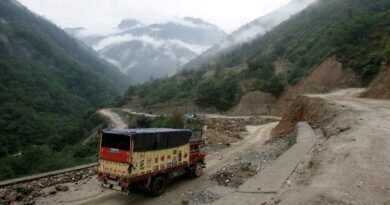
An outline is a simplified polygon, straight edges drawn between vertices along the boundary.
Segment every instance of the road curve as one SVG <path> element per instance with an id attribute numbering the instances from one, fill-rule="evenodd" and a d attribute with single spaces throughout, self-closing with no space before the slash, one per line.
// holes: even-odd
<path id="1" fill-rule="evenodd" d="M 109 121 L 110 122 L 109 127 L 119 129 L 124 129 L 128 127 L 128 126 L 121 118 L 118 114 L 112 111 L 112 109 L 106 108 L 98 111 L 98 113 L 107 118 Z"/>
<path id="2" fill-rule="evenodd" d="M 160 197 L 154 198 L 149 197 L 143 193 L 133 193 L 128 196 L 121 193 L 100 188 L 99 182 L 95 179 L 90 180 L 85 185 L 81 182 L 78 184 L 69 184 L 70 191 L 66 192 L 58 192 L 55 196 L 42 198 L 39 202 L 39 204 L 46 205 L 52 204 L 75 205 L 81 204 L 94 205 L 121 205 L 130 204 L 134 205 L 141 204 L 158 204 L 162 205 L 181 204 L 181 196 L 187 192 L 193 190 L 206 189 L 215 186 L 209 179 L 209 177 L 231 160 L 242 152 L 263 144 L 270 136 L 270 132 L 277 122 L 273 122 L 264 125 L 256 126 L 247 126 L 249 133 L 244 139 L 235 144 L 233 144 L 228 148 L 213 153 L 207 156 L 207 166 L 202 177 L 192 180 L 184 177 L 177 180 L 169 186 L 166 193 Z"/>

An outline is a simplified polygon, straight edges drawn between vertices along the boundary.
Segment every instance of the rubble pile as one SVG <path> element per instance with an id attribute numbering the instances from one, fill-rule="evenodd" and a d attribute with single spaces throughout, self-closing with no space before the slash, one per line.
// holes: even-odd
<path id="1" fill-rule="evenodd" d="M 251 167 L 251 162 L 247 162 L 245 163 L 241 163 L 228 166 L 226 166 L 221 169 L 214 175 L 212 175 L 212 180 L 216 180 L 218 184 L 224 186 L 235 187 L 235 188 L 239 186 L 245 182 L 245 179 L 254 176 L 257 172 L 257 171 Z"/>
<path id="2" fill-rule="evenodd" d="M 0 205 L 16 204 L 23 205 L 30 205 L 35 204 L 35 198 L 42 196 L 53 195 L 61 191 L 65 192 L 69 190 L 69 187 L 66 186 L 65 183 L 76 182 L 82 179 L 89 179 L 96 174 L 96 169 L 97 168 L 93 167 L 83 169 L 60 174 L 42 178 L 36 180 L 12 185 L 0 188 Z M 44 190 L 45 188 L 55 186 L 51 189 Z"/>
<path id="3" fill-rule="evenodd" d="M 204 191 L 194 192 L 186 192 L 184 197 L 182 201 L 182 204 L 184 205 L 188 204 L 195 205 L 209 204 L 218 199 L 221 197 L 219 194 L 212 192 L 208 190 L 202 190 Z"/>
<path id="4" fill-rule="evenodd" d="M 275 150 L 271 148 L 266 147 L 262 147 L 257 149 L 243 153 L 238 157 L 234 159 L 232 163 L 230 163 L 223 167 L 211 176 L 211 180 L 216 181 L 219 185 L 231 187 L 235 187 L 236 188 L 245 182 L 249 178 L 255 175 L 263 169 L 274 160 L 277 158 L 280 153 Z"/>
<path id="5" fill-rule="evenodd" d="M 247 135 L 247 131 L 245 127 L 248 125 L 260 125 L 276 121 L 278 119 L 261 117 L 236 118 L 206 118 L 207 129 L 203 132 L 203 138 L 205 139 L 206 143 L 209 147 L 211 152 L 219 149 L 224 148 L 232 143 L 236 143 Z"/>

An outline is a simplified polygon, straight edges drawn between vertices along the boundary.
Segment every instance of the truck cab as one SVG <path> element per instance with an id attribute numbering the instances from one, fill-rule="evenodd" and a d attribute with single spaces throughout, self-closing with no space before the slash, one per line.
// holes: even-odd
<path id="1" fill-rule="evenodd" d="M 166 189 L 167 181 L 181 175 L 188 173 L 195 177 L 199 177 L 202 173 L 202 170 L 205 166 L 205 156 L 206 152 L 201 130 L 154 128 L 147 129 L 127 129 L 123 130 L 107 129 L 99 131 L 99 158 L 98 177 L 104 187 L 115 189 L 121 191 L 128 191 L 135 186 L 148 190 L 154 196 L 161 195 Z"/>

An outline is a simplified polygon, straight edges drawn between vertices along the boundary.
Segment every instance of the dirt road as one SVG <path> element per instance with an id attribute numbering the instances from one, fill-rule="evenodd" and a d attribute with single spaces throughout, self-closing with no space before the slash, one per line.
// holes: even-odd
<path id="1" fill-rule="evenodd" d="M 110 121 L 110 123 L 109 127 L 115 128 L 118 129 L 123 129 L 127 128 L 127 125 L 116 112 L 112 111 L 112 109 L 106 108 L 98 111 L 98 113 L 99 113 L 105 117 Z"/>
<path id="2" fill-rule="evenodd" d="M 306 95 L 310 97 L 319 97 L 338 107 L 341 111 L 335 115 L 332 124 L 322 125 L 330 130 L 329 125 L 337 126 L 341 124 L 346 125 L 344 129 L 329 135 L 329 133 L 319 138 L 319 142 L 293 173 L 275 197 L 279 204 L 378 204 L 390 204 L 390 133 L 390 101 L 384 100 L 357 98 L 363 90 L 359 89 L 348 89 L 329 94 L 315 95 Z M 161 197 L 155 198 L 146 197 L 141 193 L 134 193 L 128 196 L 115 192 L 100 189 L 97 181 L 93 179 L 77 185 L 71 184 L 69 192 L 43 198 L 38 204 L 155 204 L 181 204 L 181 198 L 188 191 L 210 190 L 223 196 L 230 194 L 233 190 L 219 186 L 210 181 L 209 177 L 219 168 L 223 166 L 237 154 L 250 148 L 259 145 L 269 137 L 271 130 L 277 123 L 271 123 L 260 126 L 247 126 L 249 133 L 243 140 L 227 149 L 216 152 L 208 156 L 208 165 L 203 176 L 194 180 L 184 178 L 176 180 Z M 264 201 L 258 201 L 260 205 Z"/>
<path id="3" fill-rule="evenodd" d="M 342 124 L 347 124 L 347 129 L 338 134 L 323 137 L 322 141 L 306 160 L 306 163 L 299 167 L 289 180 L 291 181 L 291 185 L 284 187 L 284 190 L 278 196 L 281 200 L 281 204 L 390 204 L 390 110 L 390 101 L 386 100 L 382 100 L 355 98 L 364 90 L 358 89 L 348 89 L 325 95 L 308 95 L 311 97 L 320 97 L 340 107 L 341 112 L 334 118 L 335 125 Z"/>
<path id="4" fill-rule="evenodd" d="M 119 112 L 127 113 L 133 115 L 137 115 L 149 117 L 158 117 L 159 115 L 152 114 L 139 112 L 136 112 L 129 109 L 123 108 L 105 108 L 98 111 L 99 113 L 108 118 L 112 125 L 112 127 L 116 128 L 123 127 L 123 124 L 125 124 L 126 120 L 122 119 L 122 122 L 118 121 L 122 118 L 121 117 L 118 113 Z M 198 114 L 198 116 L 206 118 L 211 118 L 232 119 L 248 119 L 253 117 L 255 116 L 235 116 L 216 114 Z M 261 118 L 266 118 L 271 119 L 280 120 L 280 117 L 272 116 L 258 116 Z"/>
<path id="5" fill-rule="evenodd" d="M 211 154 L 207 156 L 207 166 L 202 177 L 195 179 L 190 179 L 187 177 L 179 178 L 169 186 L 165 194 L 157 198 L 152 198 L 145 196 L 145 193 L 133 193 L 129 196 L 114 191 L 102 189 L 95 178 L 88 180 L 82 181 L 76 184 L 68 184 L 70 191 L 66 192 L 60 192 L 55 195 L 39 199 L 38 204 L 64 204 L 68 205 L 79 204 L 89 204 L 93 205 L 106 204 L 160 204 L 164 205 L 173 204 L 181 204 L 181 197 L 188 191 L 204 190 L 210 188 L 221 194 L 231 192 L 230 189 L 215 185 L 209 178 L 213 174 L 220 168 L 239 154 L 253 147 L 260 146 L 270 137 L 270 133 L 272 129 L 277 123 L 275 122 L 259 126 L 246 126 L 249 134 L 242 140 L 239 143 L 233 144 L 228 148 L 222 150 Z M 116 116 L 109 112 L 105 111 L 102 113 L 107 114 L 117 121 Z"/>

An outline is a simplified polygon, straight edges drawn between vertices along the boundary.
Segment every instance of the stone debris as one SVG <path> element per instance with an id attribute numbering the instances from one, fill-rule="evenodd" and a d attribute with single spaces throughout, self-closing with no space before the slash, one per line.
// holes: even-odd
<path id="1" fill-rule="evenodd" d="M 184 205 L 188 204 L 193 205 L 198 205 L 209 204 L 215 201 L 220 198 L 221 198 L 221 195 L 218 194 L 210 191 L 208 190 L 204 190 L 202 191 L 196 192 L 192 192 L 190 191 L 185 193 L 182 200 L 182 204 Z"/>
<path id="2" fill-rule="evenodd" d="M 28 182 L 21 183 L 8 186 L 0 188 L 0 205 L 4 204 L 5 205 L 17 204 L 30 205 L 35 204 L 35 199 L 38 197 L 57 194 L 55 193 L 60 192 L 64 192 L 69 190 L 69 187 L 63 184 L 72 182 L 75 183 L 82 179 L 89 179 L 96 174 L 96 167 L 92 167 L 84 169 L 73 171 L 43 178 Z"/>
<path id="3" fill-rule="evenodd" d="M 65 192 L 69 190 L 69 187 L 65 185 L 61 184 L 58 185 L 54 188 L 58 191 L 60 191 Z"/>
<path id="4" fill-rule="evenodd" d="M 277 198 L 272 198 L 269 200 L 261 203 L 261 205 L 276 205 L 280 203 L 281 201 L 281 199 Z"/>
<path id="5" fill-rule="evenodd" d="M 255 175 L 263 169 L 274 160 L 278 157 L 279 153 L 275 149 L 264 147 L 262 147 L 257 149 L 243 153 L 238 157 L 236 158 L 230 163 L 220 169 L 214 174 L 211 176 L 211 180 L 216 181 L 220 185 L 224 186 L 237 188 L 242 184 L 249 178 Z"/>
<path id="6" fill-rule="evenodd" d="M 212 180 L 213 180 L 217 181 L 219 185 L 227 186 L 232 187 L 237 187 L 242 184 L 245 180 L 245 179 L 253 176 L 257 173 L 256 170 L 255 170 L 250 167 L 251 163 L 247 161 L 247 163 L 236 164 L 230 166 L 224 167 L 220 170 L 214 175 L 212 176 Z"/>
<path id="7" fill-rule="evenodd" d="M 208 146 L 210 153 L 229 146 L 233 143 L 235 143 L 244 138 L 248 134 L 245 127 L 248 125 L 261 125 L 272 122 L 277 121 L 277 120 L 272 118 L 252 117 L 247 118 L 209 118 L 205 119 L 207 124 L 207 128 L 203 134 L 203 138 Z"/>

